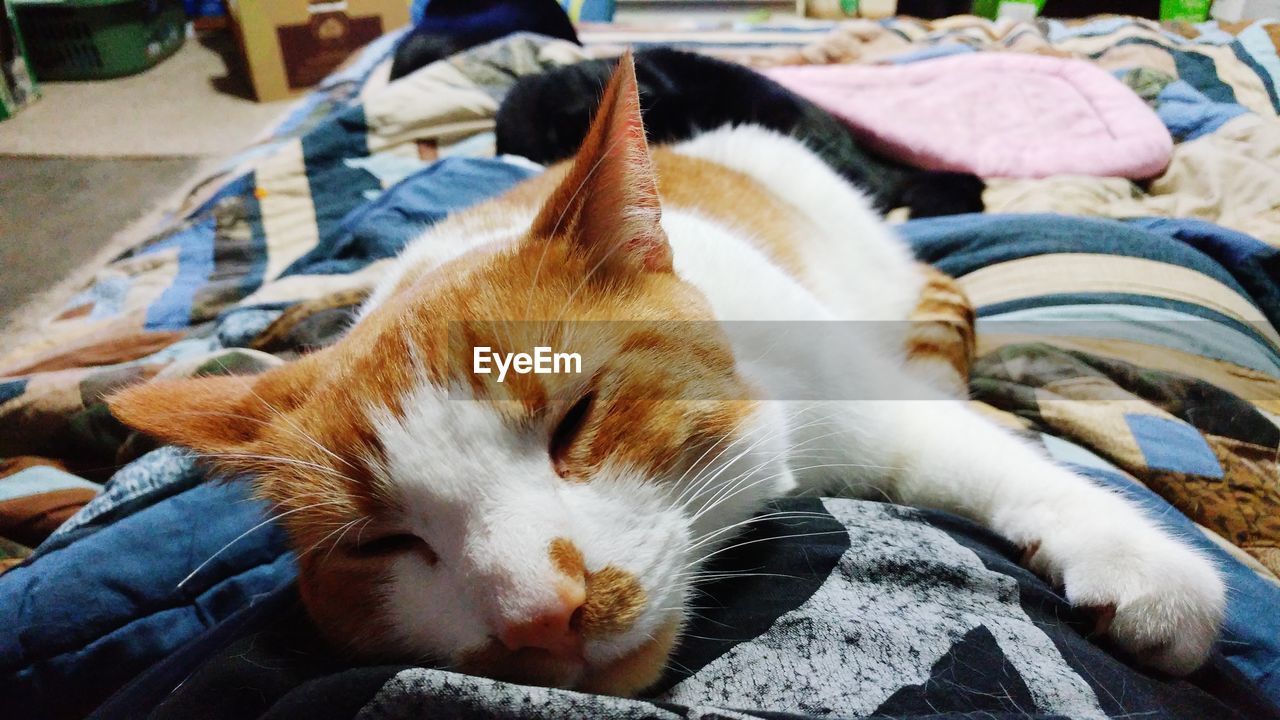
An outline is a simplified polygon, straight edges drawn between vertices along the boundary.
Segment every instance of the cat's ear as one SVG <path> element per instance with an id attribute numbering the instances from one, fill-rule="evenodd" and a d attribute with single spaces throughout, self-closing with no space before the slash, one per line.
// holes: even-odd
<path id="1" fill-rule="evenodd" d="M 634 61 L 630 50 L 621 59 L 606 88 L 599 109 L 566 177 L 549 198 L 532 225 L 532 235 L 550 240 L 564 237 L 586 253 L 596 274 L 672 271 L 671 249 L 660 223 L 661 215 L 656 176 L 649 152 L 642 123 Z"/>
<path id="2" fill-rule="evenodd" d="M 155 381 L 130 387 L 107 397 L 108 409 L 124 424 L 165 442 L 189 447 L 201 453 L 215 455 L 241 451 L 256 440 L 267 422 L 272 405 L 263 393 L 270 393 L 273 383 L 260 383 L 262 376 L 209 376 L 205 377 Z"/>

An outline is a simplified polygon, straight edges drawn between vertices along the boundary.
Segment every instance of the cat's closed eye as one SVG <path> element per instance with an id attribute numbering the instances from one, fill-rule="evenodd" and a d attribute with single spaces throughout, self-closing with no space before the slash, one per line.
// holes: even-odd
<path id="1" fill-rule="evenodd" d="M 353 554 L 363 557 L 383 557 L 413 551 L 421 552 L 427 559 L 429 563 L 434 564 L 438 559 L 434 551 L 423 539 L 416 535 L 408 533 L 394 533 L 359 541 L 349 549 Z"/>
<path id="2" fill-rule="evenodd" d="M 570 471 L 568 461 L 569 452 L 580 434 L 590 413 L 594 398 L 594 393 L 587 393 L 569 408 L 562 417 L 552 435 L 549 447 L 549 455 L 557 473 L 562 477 L 567 477 Z"/>

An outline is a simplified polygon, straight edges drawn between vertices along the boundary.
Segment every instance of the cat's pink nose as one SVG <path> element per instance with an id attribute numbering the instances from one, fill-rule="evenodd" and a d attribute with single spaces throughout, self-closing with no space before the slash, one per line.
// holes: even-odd
<path id="1" fill-rule="evenodd" d="M 499 638 L 503 645 L 512 651 L 530 648 L 542 649 L 558 657 L 570 659 L 580 659 L 582 655 L 583 641 L 580 625 L 581 610 L 585 599 L 585 592 L 581 585 L 569 586 L 560 588 L 558 603 L 535 614 L 530 618 L 507 624 L 499 633 Z"/>

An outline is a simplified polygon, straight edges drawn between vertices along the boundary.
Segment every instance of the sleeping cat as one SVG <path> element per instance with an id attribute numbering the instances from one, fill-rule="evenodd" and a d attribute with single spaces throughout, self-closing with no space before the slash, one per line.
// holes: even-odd
<path id="1" fill-rule="evenodd" d="M 110 400 L 115 415 L 140 430 L 195 449 L 223 470 L 252 475 L 298 552 L 300 594 L 316 626 L 334 643 L 365 659 L 429 659 L 454 669 L 518 681 L 618 694 L 637 693 L 656 680 L 680 636 L 698 569 L 773 495 L 841 491 L 950 511 L 977 520 L 1025 549 L 1028 566 L 1063 585 L 1071 603 L 1100 610 L 1099 628 L 1141 663 L 1172 673 L 1189 673 L 1207 658 L 1223 617 L 1224 585 L 1211 561 L 1155 525 L 1121 497 L 1072 474 L 930 385 L 907 356 L 902 323 L 859 322 L 906 319 L 924 282 L 905 245 L 876 220 L 863 198 L 797 141 L 752 126 L 722 129 L 673 146 L 648 149 L 640 118 L 632 60 L 627 55 L 610 81 L 599 111 L 577 156 L 497 199 L 442 221 L 409 247 L 366 304 L 359 321 L 339 343 L 252 378 L 221 377 L 160 381 L 125 390 Z M 581 353 L 581 372 L 480 372 L 474 360 L 482 347 L 496 357 L 544 346 Z M 839 321 L 818 352 L 775 334 L 791 321 Z"/>
<path id="2" fill-rule="evenodd" d="M 753 124 L 800 139 L 822 160 L 866 195 L 872 206 L 882 214 L 899 207 L 908 207 L 912 219 L 983 211 L 984 182 L 972 174 L 921 170 L 873 152 L 848 126 L 820 107 L 748 67 L 701 54 L 664 47 L 644 49 L 634 55 L 642 117 L 648 141 L 665 144 L 687 140 L 703 132 L 729 124 Z M 593 59 L 521 77 L 503 98 L 495 119 L 496 151 L 548 164 L 572 157 L 580 146 L 598 106 L 600 91 L 614 71 L 616 60 Z"/>

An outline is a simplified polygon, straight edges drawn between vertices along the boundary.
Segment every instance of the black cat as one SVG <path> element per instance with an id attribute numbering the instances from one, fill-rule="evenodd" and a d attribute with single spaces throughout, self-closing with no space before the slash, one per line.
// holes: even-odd
<path id="1" fill-rule="evenodd" d="M 982 211 L 983 182 L 974 175 L 919 170 L 882 157 L 861 146 L 848 128 L 829 113 L 748 67 L 663 47 L 637 52 L 635 59 L 644 123 L 651 143 L 679 141 L 728 124 L 757 124 L 802 140 L 840 174 L 866 192 L 881 213 L 897 207 L 908 207 L 913 218 Z M 505 98 L 498 112 L 496 129 L 498 153 L 520 155 L 543 164 L 571 157 L 582 141 L 616 61 L 592 60 L 521 78 Z"/>

